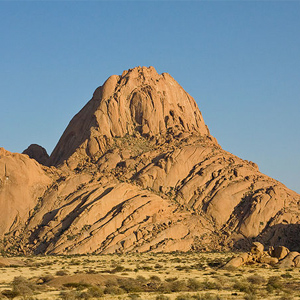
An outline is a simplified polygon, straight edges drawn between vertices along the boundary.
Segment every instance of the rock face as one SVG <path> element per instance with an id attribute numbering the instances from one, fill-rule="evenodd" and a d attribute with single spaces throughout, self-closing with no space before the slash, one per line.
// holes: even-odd
<path id="1" fill-rule="evenodd" d="M 91 157 L 103 155 L 112 143 L 112 139 L 118 137 L 123 137 L 126 135 L 133 135 L 136 131 L 147 137 L 164 133 L 169 129 L 191 132 L 204 135 L 208 135 L 208 130 L 204 122 L 201 114 L 193 98 L 185 92 L 182 88 L 169 74 L 165 73 L 159 75 L 153 67 L 147 68 L 136 68 L 126 71 L 120 76 L 114 75 L 108 78 L 104 85 L 98 88 L 94 93 L 93 97 L 86 105 L 71 121 L 53 152 L 51 156 L 51 164 L 58 165 L 65 160 L 71 160 L 86 155 Z"/>
<path id="2" fill-rule="evenodd" d="M 42 147 L 36 144 L 31 144 L 27 149 L 22 152 L 22 154 L 26 154 L 31 158 L 35 159 L 38 162 L 43 165 L 48 165 L 49 161 L 49 156 L 46 150 Z"/>
<path id="3" fill-rule="evenodd" d="M 7 232 L 15 232 L 17 229 L 19 224 L 23 224 L 28 220 L 30 211 L 38 204 L 38 200 L 44 193 L 47 188 L 47 185 L 51 183 L 51 180 L 41 165 L 39 165 L 36 161 L 31 159 L 26 155 L 16 153 L 12 153 L 0 147 L 0 230 L 0 238 Z"/>
<path id="4" fill-rule="evenodd" d="M 19 154 L 12 159 L 16 171 L 21 158 L 33 167 L 22 175 L 28 179 L 19 186 L 31 193 L 36 180 L 41 183 L 41 189 L 31 197 L 31 201 L 13 227 L 10 225 L 12 217 L 7 217 L 0 231 L 7 236 L 4 251 L 13 251 L 18 244 L 23 253 L 106 253 L 136 251 L 173 251 L 234 249 L 245 249 L 252 244 L 253 239 L 268 245 L 284 245 L 293 251 L 300 250 L 299 232 L 299 210 L 300 196 L 272 178 L 260 173 L 256 164 L 241 159 L 225 151 L 209 133 L 195 102 L 169 74 L 158 75 L 154 68 L 139 67 L 125 72 L 120 76 L 111 76 L 101 87 L 97 88 L 92 98 L 86 105 L 71 121 L 50 157 L 50 167 L 43 167 L 27 156 Z M 1 208 L 9 202 L 14 204 L 18 196 L 14 194 L 11 187 L 7 187 L 5 196 L 1 196 Z M 1 155 L 0 166 L 7 164 Z M 17 204 L 12 205 L 12 210 L 17 211 Z M 32 178 L 31 173 L 40 175 Z"/>

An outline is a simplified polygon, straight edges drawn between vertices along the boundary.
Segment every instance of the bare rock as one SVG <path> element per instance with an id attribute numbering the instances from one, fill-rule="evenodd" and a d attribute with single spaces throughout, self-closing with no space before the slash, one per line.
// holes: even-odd
<path id="1" fill-rule="evenodd" d="M 43 165 L 48 165 L 49 161 L 49 156 L 46 150 L 42 147 L 36 144 L 31 144 L 27 149 L 22 152 L 22 154 L 25 154 L 34 159 L 38 162 Z"/>
<path id="2" fill-rule="evenodd" d="M 86 105 L 71 121 L 50 157 L 51 164 L 57 165 L 68 159 L 76 153 L 75 157 L 88 155 L 93 157 L 97 154 L 103 154 L 113 137 L 122 137 L 128 134 L 133 134 L 136 130 L 147 136 L 153 136 L 165 132 L 171 128 L 179 128 L 183 131 L 193 132 L 203 135 L 210 135 L 201 114 L 194 99 L 184 91 L 180 85 L 167 73 L 159 75 L 153 67 L 138 67 L 124 72 L 121 76 L 114 75 L 107 79 L 103 86 L 99 87 L 95 92 L 92 99 Z"/>
<path id="3" fill-rule="evenodd" d="M 299 256 L 299 253 L 297 252 L 289 252 L 282 260 L 281 259 L 277 265 L 280 268 L 288 268 L 295 267 L 295 263 L 294 259 L 298 256 Z"/>
<path id="4" fill-rule="evenodd" d="M 0 237 L 4 235 L 4 233 L 11 232 L 13 233 L 19 224 L 24 224 L 27 219 L 31 210 L 37 205 L 39 197 L 41 197 L 47 188 L 47 186 L 51 181 L 50 176 L 46 174 L 42 166 L 36 161 L 31 159 L 26 155 L 16 153 L 12 153 L 1 148 L 0 151 L 0 227 Z"/>
<path id="5" fill-rule="evenodd" d="M 253 242 L 252 246 L 251 247 L 251 251 L 250 249 L 251 254 L 252 254 L 258 257 L 262 256 L 264 252 L 264 246 L 259 242 Z"/>
<path id="6" fill-rule="evenodd" d="M 267 264 L 272 265 L 270 266 L 275 266 L 278 262 L 278 258 L 269 256 L 270 255 L 265 255 L 267 256 L 262 256 L 260 259 L 260 263 Z"/>
<path id="7" fill-rule="evenodd" d="M 267 245 L 282 245 L 296 250 L 299 245 L 300 195 L 288 189 L 281 183 L 259 172 L 257 165 L 237 157 L 221 148 L 215 138 L 211 137 L 196 103 L 171 76 L 165 73 L 160 75 L 152 68 L 138 67 L 110 77 L 102 86 L 96 89 L 92 98 L 70 122 L 50 157 L 51 167 L 45 167 L 37 162 L 46 163 L 47 156 L 39 146 L 31 146 L 22 154 L 13 154 L 0 147 L 0 238 L 5 234 L 8 242 L 5 247 L 15 251 L 31 253 L 54 253 L 58 254 L 144 252 L 235 249 L 244 250 L 249 248 L 249 241 L 258 240 Z M 236 266 L 247 263 L 254 263 L 268 260 L 271 264 L 287 255 L 289 250 L 273 248 L 274 258 L 267 257 L 261 243 L 254 243 L 251 252 L 242 254 L 231 263 Z"/>
<path id="8" fill-rule="evenodd" d="M 300 267 L 300 255 L 299 255 L 295 257 L 293 261 L 295 266 L 296 267 Z"/>
<path id="9" fill-rule="evenodd" d="M 244 263 L 244 261 L 242 257 L 238 256 L 239 257 L 236 257 L 230 260 L 224 267 L 225 269 L 228 268 L 233 267 L 237 268 L 243 265 Z"/>
<path id="10" fill-rule="evenodd" d="M 275 247 L 271 247 L 269 248 L 269 252 L 270 256 L 278 258 L 280 260 L 286 257 L 289 253 L 290 252 L 289 249 L 283 246 L 279 246 Z"/>

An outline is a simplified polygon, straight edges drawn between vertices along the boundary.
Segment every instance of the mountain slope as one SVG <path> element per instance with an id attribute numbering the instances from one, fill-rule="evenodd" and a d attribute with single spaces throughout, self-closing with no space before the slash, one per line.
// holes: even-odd
<path id="1" fill-rule="evenodd" d="M 254 238 L 266 244 L 282 244 L 299 251 L 298 229 L 300 196 L 277 181 L 259 172 L 257 165 L 239 158 L 225 151 L 209 133 L 195 102 L 169 74 L 158 75 L 153 68 L 139 67 L 125 72 L 120 76 L 111 76 L 102 87 L 98 88 L 89 102 L 71 121 L 50 157 L 51 167 L 40 167 L 45 177 L 42 194 L 33 197 L 38 204 L 33 211 L 32 206 L 28 207 L 28 218 L 19 219 L 12 228 L 5 227 L 2 232 L 6 234 L 4 249 L 11 252 L 18 251 L 25 253 L 105 253 L 137 251 L 213 250 L 235 248 L 245 248 Z M 14 195 L 0 199 L 4 205 Z M 37 165 L 35 161 L 24 155 L 18 154 Z M 25 189 L 29 186 L 22 182 Z"/>

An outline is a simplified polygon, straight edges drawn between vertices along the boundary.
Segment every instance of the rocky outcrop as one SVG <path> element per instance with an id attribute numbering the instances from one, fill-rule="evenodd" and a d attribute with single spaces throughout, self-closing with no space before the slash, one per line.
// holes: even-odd
<path id="1" fill-rule="evenodd" d="M 224 249 L 247 249 L 255 239 L 269 246 L 285 246 L 294 251 L 299 251 L 300 196 L 277 181 L 261 173 L 255 163 L 241 159 L 224 150 L 210 134 L 192 97 L 188 95 L 169 74 L 160 75 L 152 68 L 139 67 L 125 72 L 120 76 L 112 76 L 94 93 L 93 97 L 87 104 L 71 121 L 50 157 L 51 167 L 42 166 L 26 155 L 12 154 L 3 150 L 0 159 L 0 167 L 3 172 L 0 190 L 0 206 L 5 207 L 1 222 L 1 232 L 7 234 L 3 247 L 5 251 L 14 252 L 17 246 L 24 253 L 106 253 L 138 251 L 199 251 Z M 3 185 L 7 171 L 15 176 L 13 184 Z M 37 159 L 40 148 L 32 147 L 31 157 Z M 249 259 L 248 254 L 237 259 L 236 265 Z M 257 253 L 251 252 L 251 257 L 257 259 L 261 250 L 257 245 Z M 275 260 L 280 258 L 263 255 L 258 259 Z M 12 226 L 12 220 L 18 217 Z"/>
<path id="2" fill-rule="evenodd" d="M 42 147 L 36 144 L 31 144 L 27 149 L 22 152 L 22 154 L 25 154 L 34 159 L 38 162 L 43 165 L 48 165 L 49 161 L 49 156 L 46 150 Z"/>
<path id="3" fill-rule="evenodd" d="M 12 232 L 15 236 L 19 234 L 18 227 L 23 226 L 29 217 L 29 212 L 37 206 L 40 198 L 44 193 L 51 181 L 44 168 L 34 160 L 25 155 L 16 153 L 12 153 L 0 147 L 0 229 L 0 238 L 6 233 Z"/>
<path id="4" fill-rule="evenodd" d="M 264 251 L 264 245 L 258 242 L 254 242 L 251 247 L 250 252 L 246 253 L 241 253 L 236 257 L 232 258 L 224 267 L 225 269 L 235 267 L 233 268 L 239 267 L 243 265 L 256 264 L 262 264 L 266 265 L 275 266 L 279 268 L 287 268 L 300 267 L 300 253 L 296 251 L 291 251 L 287 248 L 283 246 L 279 246 L 275 247 L 271 246 L 268 251 Z"/>

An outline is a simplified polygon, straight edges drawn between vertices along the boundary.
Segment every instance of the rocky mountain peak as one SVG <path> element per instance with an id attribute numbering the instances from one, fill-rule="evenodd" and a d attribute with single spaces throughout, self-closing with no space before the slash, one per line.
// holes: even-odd
<path id="1" fill-rule="evenodd" d="M 123 72 L 120 76 L 116 75 L 110 76 L 103 85 L 96 89 L 91 100 L 85 106 L 71 121 L 53 152 L 51 156 L 51 164 L 57 165 L 74 155 L 78 158 L 78 156 L 87 155 L 90 157 L 100 153 L 104 153 L 114 137 L 121 137 L 138 133 L 147 138 L 154 137 L 158 135 L 164 134 L 168 131 L 181 132 L 187 132 L 204 136 L 210 134 L 204 122 L 200 111 L 195 101 L 169 74 L 165 73 L 159 75 L 153 67 L 137 67 Z"/>

